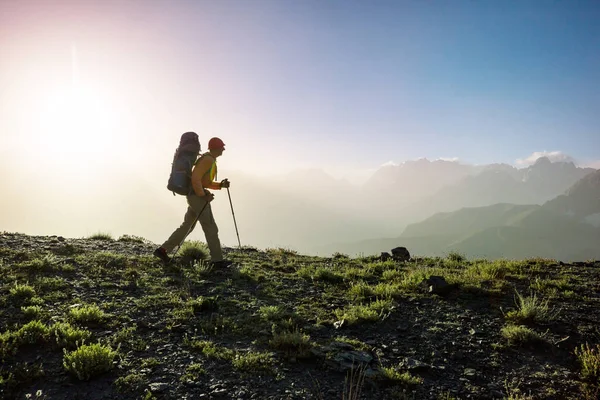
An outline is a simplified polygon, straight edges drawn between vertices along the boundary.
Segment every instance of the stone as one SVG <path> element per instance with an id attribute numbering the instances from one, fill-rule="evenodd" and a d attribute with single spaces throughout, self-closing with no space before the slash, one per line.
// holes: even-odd
<path id="1" fill-rule="evenodd" d="M 161 392 L 167 389 L 169 385 L 168 383 L 160 382 L 154 382 L 156 383 L 151 383 L 149 384 L 149 388 L 151 392 Z"/>
<path id="2" fill-rule="evenodd" d="M 381 252 L 380 260 L 385 262 L 386 261 L 393 257 L 387 252 Z"/>
<path id="3" fill-rule="evenodd" d="M 422 290 L 430 294 L 444 295 L 449 293 L 454 287 L 453 285 L 449 285 L 444 277 L 438 276 L 431 276 L 427 279 L 424 279 L 419 285 Z"/>
<path id="4" fill-rule="evenodd" d="M 406 358 L 400 362 L 400 366 L 407 369 L 411 371 L 424 370 L 426 370 L 432 368 L 432 366 L 428 364 L 418 360 L 410 358 Z"/>
<path id="5" fill-rule="evenodd" d="M 397 247 L 391 250 L 392 256 L 395 261 L 407 261 L 411 259 L 410 254 L 408 250 L 404 247 Z"/>

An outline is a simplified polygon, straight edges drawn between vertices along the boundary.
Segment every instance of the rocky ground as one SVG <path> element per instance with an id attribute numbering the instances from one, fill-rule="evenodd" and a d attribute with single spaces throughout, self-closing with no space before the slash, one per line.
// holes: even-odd
<path id="1" fill-rule="evenodd" d="M 150 255 L 155 245 L 137 237 L 73 239 L 1 233 L 0 246 L 0 397 L 8 399 L 40 398 L 55 399 L 496 399 L 599 399 L 600 353 L 600 261 L 565 264 L 549 260 L 498 261 L 468 260 L 456 253 L 444 258 L 422 258 L 400 261 L 367 257 L 353 260 L 341 254 L 322 258 L 299 255 L 284 249 L 224 249 L 235 266 L 218 271 L 199 260 L 205 248 L 190 242 L 173 264 L 164 267 Z M 432 276 L 443 276 L 440 287 L 423 283 Z M 83 352 L 97 342 L 103 350 Z M 73 365 L 76 352 L 82 361 Z"/>

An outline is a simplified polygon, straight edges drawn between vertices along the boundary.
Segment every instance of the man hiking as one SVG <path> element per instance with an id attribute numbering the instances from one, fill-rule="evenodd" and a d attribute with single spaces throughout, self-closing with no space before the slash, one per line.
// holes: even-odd
<path id="1" fill-rule="evenodd" d="M 212 264 L 216 267 L 227 267 L 233 263 L 223 259 L 220 241 L 218 234 L 218 228 L 214 219 L 210 204 L 215 195 L 206 189 L 220 190 L 222 188 L 228 188 L 230 184 L 227 178 L 217 183 L 217 169 L 216 158 L 222 155 L 225 148 L 224 142 L 220 138 L 212 137 L 208 144 L 209 151 L 203 154 L 196 162 L 192 171 L 191 181 L 193 189 L 192 193 L 186 196 L 188 207 L 183 222 L 160 247 L 155 250 L 153 254 L 162 260 L 165 264 L 170 262 L 169 252 L 182 243 L 193 230 L 198 220 L 205 234 L 207 244 L 209 248 Z"/>

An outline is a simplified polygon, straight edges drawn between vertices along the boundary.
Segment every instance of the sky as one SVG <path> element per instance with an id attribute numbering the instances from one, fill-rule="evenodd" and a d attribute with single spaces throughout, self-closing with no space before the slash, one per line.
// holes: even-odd
<path id="1" fill-rule="evenodd" d="M 228 148 L 219 163 L 230 169 L 265 175 L 300 168 L 322 168 L 342 175 L 376 168 L 386 163 L 420 158 L 453 159 L 475 164 L 504 162 L 523 167 L 538 154 L 572 159 L 581 164 L 600 166 L 600 13 L 598 1 L 370 1 L 257 0 L 249 1 L 49 1 L 1 0 L 0 9 L 0 156 L 16 159 L 24 152 L 57 174 L 70 169 L 73 154 L 88 161 L 81 176 L 115 173 L 122 163 L 145 165 L 141 170 L 152 180 L 153 171 L 167 172 L 181 133 L 190 130 L 198 132 L 204 147 L 211 136 L 221 136 Z"/>

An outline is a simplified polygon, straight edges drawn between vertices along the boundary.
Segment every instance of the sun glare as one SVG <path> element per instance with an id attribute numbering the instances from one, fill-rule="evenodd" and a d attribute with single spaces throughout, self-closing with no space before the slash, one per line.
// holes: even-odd
<path id="1" fill-rule="evenodd" d="M 116 125 L 116 113 L 111 108 L 101 92 L 92 90 L 88 87 L 73 84 L 73 86 L 52 92 L 48 94 L 39 119 L 40 144 L 46 153 L 52 154 L 56 159 L 68 154 L 79 153 L 91 157 L 103 154 L 110 148 Z"/>

